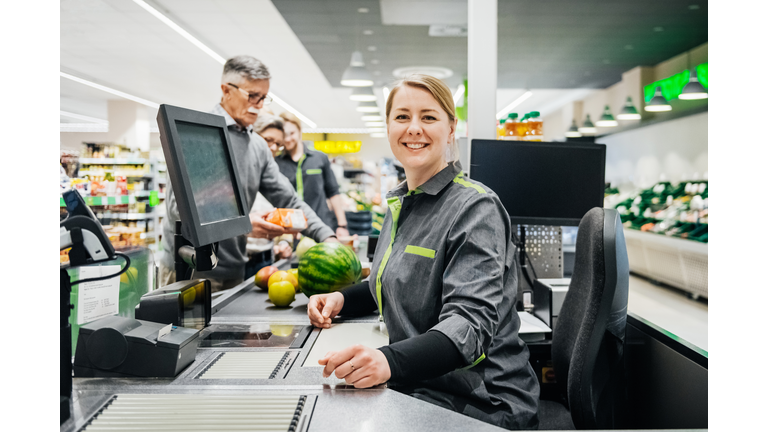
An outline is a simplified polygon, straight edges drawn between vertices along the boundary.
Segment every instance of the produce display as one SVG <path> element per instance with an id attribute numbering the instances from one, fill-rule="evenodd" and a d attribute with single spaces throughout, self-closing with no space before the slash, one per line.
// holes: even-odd
<path id="1" fill-rule="evenodd" d="M 707 243 L 708 239 L 708 181 L 696 181 L 694 182 L 684 182 L 674 185 L 669 182 L 660 182 L 651 188 L 624 195 L 616 193 L 616 189 L 606 190 L 605 207 L 616 208 L 620 214 L 624 226 L 628 228 Z"/>
<path id="2" fill-rule="evenodd" d="M 308 297 L 312 295 L 334 292 L 361 281 L 362 275 L 362 264 L 352 249 L 339 243 L 319 243 L 306 251 L 299 261 L 298 270 L 298 281 L 300 290 Z"/>

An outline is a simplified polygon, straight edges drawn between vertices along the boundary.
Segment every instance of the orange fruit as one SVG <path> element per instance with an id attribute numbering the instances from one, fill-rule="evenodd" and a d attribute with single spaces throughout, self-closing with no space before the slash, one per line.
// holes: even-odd
<path id="1" fill-rule="evenodd" d="M 268 283 L 268 287 L 277 282 L 285 281 L 290 282 L 294 289 L 298 286 L 298 281 L 296 277 L 288 271 L 275 271 L 269 278 Z"/>

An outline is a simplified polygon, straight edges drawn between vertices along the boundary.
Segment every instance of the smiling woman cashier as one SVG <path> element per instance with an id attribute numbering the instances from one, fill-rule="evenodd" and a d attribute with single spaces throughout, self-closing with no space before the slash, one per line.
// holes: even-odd
<path id="1" fill-rule="evenodd" d="M 328 354 L 320 360 L 326 377 L 332 373 L 359 388 L 369 387 L 388 382 L 388 387 L 414 397 L 507 429 L 537 429 L 538 382 L 528 361 L 528 349 L 518 336 L 520 320 L 513 306 L 517 280 L 510 221 L 497 195 L 482 184 L 465 178 L 456 157 L 454 108 L 451 91 L 440 80 L 424 75 L 412 75 L 394 86 L 386 102 L 389 147 L 405 168 L 406 180 L 387 195 L 388 210 L 374 256 L 370 281 L 340 292 L 311 296 L 307 312 L 313 325 L 328 328 L 333 316 L 362 314 L 377 309 L 389 333 L 390 345 L 377 349 L 356 345 Z"/>

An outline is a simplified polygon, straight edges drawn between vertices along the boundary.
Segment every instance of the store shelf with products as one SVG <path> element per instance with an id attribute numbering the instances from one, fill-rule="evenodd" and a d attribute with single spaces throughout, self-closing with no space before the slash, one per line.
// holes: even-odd
<path id="1" fill-rule="evenodd" d="M 635 273 L 683 290 L 689 293 L 695 298 L 701 297 L 708 298 L 708 183 L 705 179 L 675 184 L 666 181 L 657 183 L 653 187 L 623 194 L 614 188 L 606 189 L 605 207 L 618 209 L 624 226 L 630 270 Z"/>

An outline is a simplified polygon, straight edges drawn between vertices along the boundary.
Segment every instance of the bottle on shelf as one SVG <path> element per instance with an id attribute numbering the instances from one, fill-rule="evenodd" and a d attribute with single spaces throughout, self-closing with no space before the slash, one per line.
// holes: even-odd
<path id="1" fill-rule="evenodd" d="M 517 140 L 517 126 L 518 122 L 517 120 L 518 114 L 516 113 L 510 113 L 507 118 L 505 126 L 506 126 L 506 130 L 505 137 L 506 140 Z"/>
<path id="2" fill-rule="evenodd" d="M 527 140 L 528 128 L 528 118 L 529 114 L 525 114 L 521 120 L 521 121 L 517 123 L 517 140 L 522 141 Z"/>
<path id="3" fill-rule="evenodd" d="M 542 141 L 543 135 L 543 122 L 540 117 L 540 113 L 537 111 L 532 111 L 528 120 L 528 132 L 527 137 L 529 141 Z"/>
<path id="4" fill-rule="evenodd" d="M 497 122 L 497 130 L 496 139 L 499 140 L 505 139 L 506 132 L 505 125 L 506 118 L 503 118 L 498 121 Z"/>

